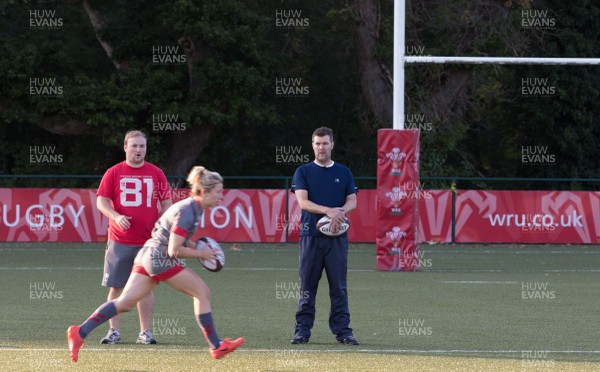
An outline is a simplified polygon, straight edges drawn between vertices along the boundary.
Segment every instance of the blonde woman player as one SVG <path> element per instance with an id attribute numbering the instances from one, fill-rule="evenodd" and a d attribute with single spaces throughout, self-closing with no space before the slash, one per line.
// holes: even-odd
<path id="1" fill-rule="evenodd" d="M 118 298 L 105 303 L 92 313 L 88 319 L 79 326 L 73 325 L 67 329 L 67 338 L 72 361 L 77 362 L 79 350 L 83 347 L 85 338 L 96 328 L 116 315 L 125 312 L 131 311 L 138 301 L 146 295 L 162 281 L 183 293 L 193 298 L 195 316 L 204 335 L 210 346 L 209 351 L 212 357 L 218 359 L 235 350 L 244 343 L 244 338 L 221 340 L 217 334 L 214 324 L 210 302 L 210 289 L 206 284 L 195 272 L 181 264 L 180 258 L 194 258 L 211 259 L 216 257 L 210 249 L 198 250 L 186 247 L 195 244 L 190 240 L 196 231 L 204 209 L 218 205 L 223 200 L 223 179 L 218 173 L 207 170 L 203 167 L 197 166 L 190 171 L 187 180 L 191 186 L 191 196 L 172 205 L 156 222 L 151 236 L 136 256 L 132 272 L 122 293 Z"/>

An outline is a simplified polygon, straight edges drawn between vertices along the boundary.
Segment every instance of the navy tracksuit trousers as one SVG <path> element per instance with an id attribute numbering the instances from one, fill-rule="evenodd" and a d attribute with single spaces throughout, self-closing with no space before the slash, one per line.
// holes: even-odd
<path id="1" fill-rule="evenodd" d="M 350 318 L 347 290 L 347 266 L 348 244 L 347 234 L 339 237 L 311 236 L 300 236 L 299 262 L 300 284 L 300 296 L 296 313 L 295 336 L 310 337 L 315 317 L 315 305 L 318 286 L 324 268 L 329 284 L 329 293 L 331 304 L 329 318 L 329 325 L 332 332 L 339 340 L 352 335 L 352 330 L 349 326 Z"/>

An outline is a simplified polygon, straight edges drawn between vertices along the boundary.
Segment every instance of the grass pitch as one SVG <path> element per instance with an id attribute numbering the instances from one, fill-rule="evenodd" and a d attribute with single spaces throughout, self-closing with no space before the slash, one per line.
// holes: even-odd
<path id="1" fill-rule="evenodd" d="M 319 371 L 474 370 L 540 371 L 545 370 L 600 370 L 600 325 L 598 321 L 600 297 L 600 246 L 522 246 L 508 245 L 486 246 L 466 245 L 422 246 L 420 258 L 422 270 L 416 273 L 376 272 L 374 245 L 351 245 L 348 280 L 352 328 L 361 345 L 357 347 L 338 346 L 328 328 L 329 302 L 326 277 L 322 278 L 317 303 L 317 316 L 310 344 L 290 346 L 298 293 L 297 248 L 295 244 L 224 244 L 227 260 L 225 269 L 217 274 L 203 270 L 194 259 L 186 263 L 199 273 L 212 289 L 212 301 L 217 330 L 221 337 L 247 337 L 246 345 L 223 360 L 212 360 L 193 316 L 191 300 L 163 283 L 155 291 L 156 303 L 153 328 L 160 345 L 135 345 L 139 326 L 136 312 L 122 315 L 123 344 L 110 346 L 98 344 L 108 327 L 103 325 L 88 336 L 77 365 L 69 360 L 64 331 L 70 324 L 80 324 L 106 299 L 107 290 L 100 286 L 104 248 L 102 244 L 3 243 L 0 247 L 0 370 L 167 371 Z"/>

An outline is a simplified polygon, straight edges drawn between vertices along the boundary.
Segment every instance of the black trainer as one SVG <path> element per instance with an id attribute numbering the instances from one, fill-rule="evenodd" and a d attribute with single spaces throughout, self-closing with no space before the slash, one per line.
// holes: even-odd
<path id="1" fill-rule="evenodd" d="M 353 346 L 360 345 L 358 341 L 352 336 L 348 336 L 342 339 L 338 338 L 337 341 L 341 344 Z"/>
<path id="2" fill-rule="evenodd" d="M 291 339 L 291 344 L 305 344 L 309 342 L 309 338 L 308 337 L 298 336 L 294 336 L 292 340 Z"/>

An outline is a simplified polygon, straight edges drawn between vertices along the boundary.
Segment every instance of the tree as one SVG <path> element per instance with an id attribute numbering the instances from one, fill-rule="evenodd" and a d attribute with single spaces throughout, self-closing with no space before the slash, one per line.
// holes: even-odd
<path id="1" fill-rule="evenodd" d="M 7 20 L 0 32 L 0 41 L 7 52 L 1 58 L 3 88 L 0 108 L 5 126 L 34 125 L 60 137 L 47 136 L 53 144 L 59 144 L 61 136 L 98 136 L 106 146 L 114 146 L 114 152 L 122 157 L 120 144 L 125 131 L 132 128 L 141 128 L 152 134 L 150 158 L 164 166 L 166 174 L 183 175 L 196 162 L 214 129 L 243 130 L 257 123 L 276 123 L 275 110 L 268 97 L 269 73 L 273 61 L 269 56 L 270 47 L 265 36 L 264 19 L 242 2 L 231 0 L 214 3 L 209 2 L 179 1 L 173 4 L 157 1 L 85 1 L 62 4 L 32 2 L 31 7 L 42 11 L 29 19 L 62 19 L 62 28 L 28 29 L 27 15 L 29 4 L 10 4 L 1 8 Z M 60 94 L 34 96 L 24 88 L 29 80 L 37 76 L 52 82 L 51 88 L 60 88 Z M 26 172 L 26 157 L 17 157 L 11 166 Z M 98 158 L 98 154 L 90 154 L 89 160 Z"/>
<path id="2" fill-rule="evenodd" d="M 304 0 L 243 2 L 231 0 L 216 2 L 182 0 L 174 2 L 106 0 L 75 0 L 60 2 L 7 0 L 1 5 L 0 44 L 4 53 L 0 54 L 0 170 L 5 173 L 98 173 L 122 159 L 121 139 L 126 129 L 139 128 L 151 133 L 149 159 L 163 167 L 168 174 L 182 176 L 193 163 L 201 163 L 228 175 L 259 175 L 290 176 L 298 163 L 277 161 L 277 151 L 295 151 L 312 159 L 310 135 L 316 126 L 329 125 L 336 134 L 335 160 L 348 164 L 358 176 L 375 176 L 377 129 L 391 126 L 392 104 L 391 76 L 393 35 L 393 1 L 364 1 Z M 421 129 L 421 176 L 570 177 L 593 177 L 600 172 L 599 150 L 593 141 L 598 135 L 598 67 L 577 67 L 442 65 L 419 63 L 406 65 L 406 127 Z M 556 0 L 460 0 L 449 2 L 419 0 L 407 2 L 406 55 L 533 56 L 598 57 L 600 9 L 590 2 L 566 5 Z M 60 164 L 31 164 L 30 155 L 47 145 L 66 159 Z M 552 164 L 528 164 L 522 160 L 528 146 L 545 150 L 556 159 Z M 523 88 L 530 88 L 527 78 L 539 79 L 537 88 L 553 89 L 551 96 L 523 94 Z M 30 22 L 59 22 L 55 27 L 31 27 Z M 262 186 L 243 182 L 235 186 Z M 532 183 L 513 187 L 540 187 Z M 580 187 L 556 184 L 549 187 Z M 550 27 L 535 26 L 546 21 Z"/>

